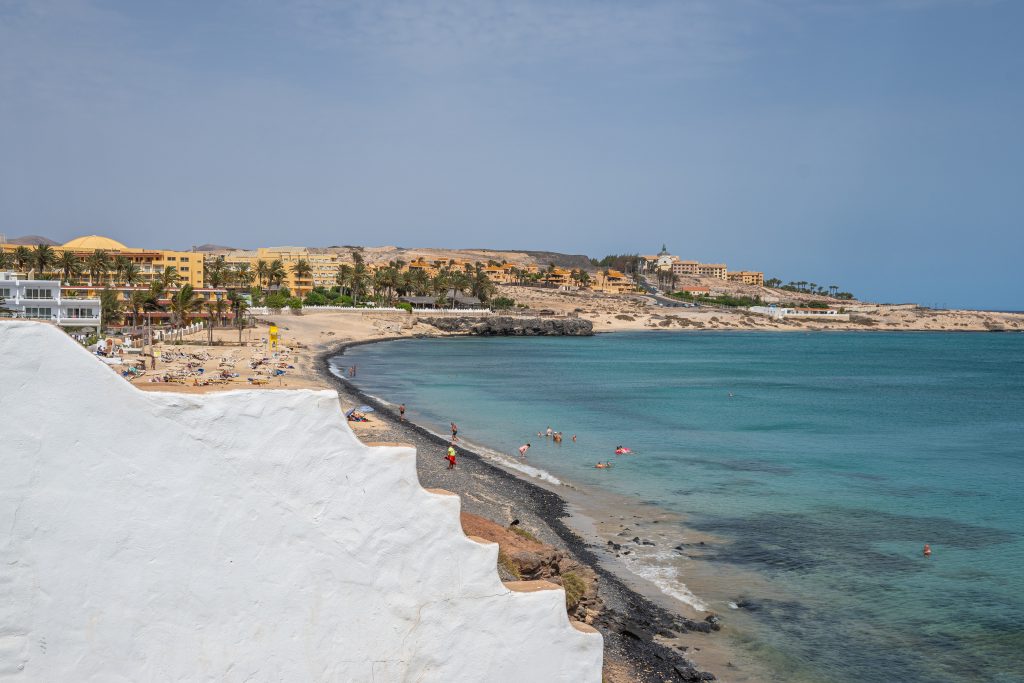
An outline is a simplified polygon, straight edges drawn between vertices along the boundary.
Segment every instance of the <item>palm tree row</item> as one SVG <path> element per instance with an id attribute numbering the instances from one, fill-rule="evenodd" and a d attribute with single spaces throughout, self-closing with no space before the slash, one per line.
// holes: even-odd
<path id="1" fill-rule="evenodd" d="M 86 284 L 91 287 L 105 285 L 122 285 L 132 287 L 142 283 L 142 272 L 139 264 L 122 255 L 113 256 L 102 248 L 84 256 L 68 250 L 56 251 L 48 245 L 38 245 L 31 249 L 22 245 L 12 252 L 0 253 L 0 271 L 13 267 L 31 274 L 35 279 L 58 278 L 66 285 Z M 177 271 L 172 267 L 168 267 L 154 279 L 166 281 L 175 279 L 168 271 Z"/>
<path id="2" fill-rule="evenodd" d="M 444 297 L 445 301 L 452 292 L 472 295 L 484 302 L 492 297 L 496 288 L 484 270 L 483 263 L 467 264 L 459 269 L 450 264 L 443 266 L 432 276 L 420 269 L 404 270 L 406 263 L 400 260 L 395 260 L 370 272 L 362 255 L 358 250 L 352 250 L 353 264 L 340 264 L 335 279 L 341 293 L 350 296 L 354 304 L 359 304 L 366 293 L 371 292 L 374 300 L 381 304 L 392 304 L 398 298 L 410 295 Z"/>

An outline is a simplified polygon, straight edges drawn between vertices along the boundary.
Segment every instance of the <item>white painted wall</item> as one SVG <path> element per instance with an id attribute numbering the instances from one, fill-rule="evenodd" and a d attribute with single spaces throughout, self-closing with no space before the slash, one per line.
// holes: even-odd
<path id="1" fill-rule="evenodd" d="M 495 569 L 497 546 L 466 539 L 458 522 L 459 498 L 428 493 L 418 485 L 413 448 L 366 448 L 350 432 L 333 391 L 241 391 L 199 395 L 142 392 L 121 379 L 56 328 L 33 322 L 0 321 L 0 411 L 4 425 L 0 474 L 0 679 L 33 681 L 257 680 L 262 681 L 601 681 L 601 635 L 575 629 L 566 618 L 563 591 L 514 592 L 500 582 Z"/>

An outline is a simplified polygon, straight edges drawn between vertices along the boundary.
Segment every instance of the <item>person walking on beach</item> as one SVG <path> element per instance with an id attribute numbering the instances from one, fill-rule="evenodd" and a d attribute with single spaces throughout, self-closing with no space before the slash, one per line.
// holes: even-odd
<path id="1" fill-rule="evenodd" d="M 448 470 L 452 470 L 456 468 L 456 451 L 453 445 L 450 445 L 448 449 L 446 458 L 448 461 Z"/>
<path id="2" fill-rule="evenodd" d="M 451 422 L 450 425 L 451 430 L 452 434 L 452 438 L 453 442 L 458 440 L 457 439 L 458 427 L 455 422 Z"/>
<path id="3" fill-rule="evenodd" d="M 520 457 L 523 457 L 527 451 L 531 446 L 530 442 L 523 445 L 518 448 L 519 453 Z"/>
<path id="4" fill-rule="evenodd" d="M 404 416 L 406 409 L 406 407 L 404 403 L 403 403 L 399 405 L 400 420 L 404 421 Z"/>

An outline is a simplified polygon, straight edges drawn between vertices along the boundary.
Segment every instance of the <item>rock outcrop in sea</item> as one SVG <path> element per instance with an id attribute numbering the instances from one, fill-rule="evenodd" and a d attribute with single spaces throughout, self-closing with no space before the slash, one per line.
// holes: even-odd
<path id="1" fill-rule="evenodd" d="M 420 317 L 419 321 L 433 326 L 445 332 L 460 333 L 483 336 L 593 336 L 593 325 L 591 321 L 578 318 L 524 318 L 508 316 L 493 316 L 485 318 L 468 317 Z"/>

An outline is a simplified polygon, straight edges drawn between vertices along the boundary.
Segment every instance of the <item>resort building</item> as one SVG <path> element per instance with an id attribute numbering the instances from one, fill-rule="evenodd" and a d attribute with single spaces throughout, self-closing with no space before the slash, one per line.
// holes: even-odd
<path id="1" fill-rule="evenodd" d="M 713 278 L 724 280 L 728 280 L 728 273 L 726 264 L 708 264 L 690 260 L 674 262 L 671 267 L 672 272 L 677 276 L 684 275 Z"/>
<path id="2" fill-rule="evenodd" d="M 64 327 L 91 328 L 99 330 L 101 323 L 101 307 L 99 298 L 82 298 L 71 296 L 62 291 L 60 281 L 50 280 L 30 280 L 18 279 L 12 272 L 1 272 L 0 277 L 0 310 L 0 316 L 48 321 Z"/>
<path id="3" fill-rule="evenodd" d="M 632 278 L 617 270 L 609 269 L 606 274 L 602 271 L 598 273 L 597 277 L 591 280 L 590 287 L 594 291 L 617 294 L 632 292 L 636 290 L 636 285 Z"/>
<path id="4" fill-rule="evenodd" d="M 577 288 L 577 284 L 572 278 L 572 271 L 558 267 L 554 267 L 543 273 L 542 279 L 547 285 L 555 287 L 563 291 L 569 291 Z"/>
<path id="5" fill-rule="evenodd" d="M 317 286 L 328 287 L 335 286 L 338 267 L 345 262 L 351 264 L 351 258 L 346 254 L 335 250 L 285 246 L 261 248 L 254 250 L 238 250 L 206 252 L 207 258 L 223 257 L 226 265 L 236 267 L 244 264 L 248 267 L 253 283 L 258 284 L 257 275 L 258 264 L 262 261 L 268 264 L 279 260 L 286 271 L 281 285 L 287 288 L 295 296 L 303 296 Z M 296 276 L 295 267 L 301 260 L 310 267 L 310 275 L 301 277 Z"/>
<path id="6" fill-rule="evenodd" d="M 709 296 L 711 292 L 710 288 L 701 286 L 683 286 L 680 291 L 691 296 Z"/>
<path id="7" fill-rule="evenodd" d="M 763 272 L 747 271 L 736 271 L 728 273 L 728 280 L 731 282 L 736 282 L 749 285 L 764 286 L 764 276 Z"/>
<path id="8" fill-rule="evenodd" d="M 114 272 L 114 260 L 123 257 L 138 267 L 136 283 L 146 286 L 162 275 L 168 266 L 174 267 L 183 284 L 187 283 L 196 288 L 204 286 L 204 265 L 202 255 L 193 252 L 156 249 L 132 248 L 110 238 L 97 235 L 89 235 L 76 238 L 60 246 L 53 246 L 52 250 L 58 257 L 64 252 L 72 252 L 83 261 L 83 273 L 79 280 L 95 285 L 124 283 L 118 282 Z M 98 251 L 105 253 L 110 265 L 103 273 L 97 273 L 94 281 L 86 260 Z M 0 250 L 11 253 L 18 253 L 19 247 L 26 248 L 22 245 L 12 244 L 0 244 Z M 26 275 L 32 268 L 29 264 L 16 270 Z M 56 268 L 52 267 L 47 275 L 54 275 Z"/>

